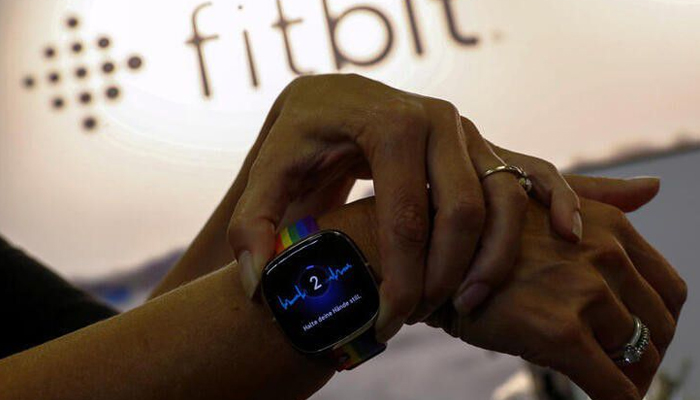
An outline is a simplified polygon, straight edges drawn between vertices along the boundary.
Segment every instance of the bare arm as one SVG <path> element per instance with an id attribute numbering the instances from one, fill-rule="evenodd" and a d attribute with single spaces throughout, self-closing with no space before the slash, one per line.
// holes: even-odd
<path id="1" fill-rule="evenodd" d="M 6 359 L 0 361 L 1 390 L 6 398 L 77 399 L 166 399 L 277 398 L 281 395 L 291 398 L 305 398 L 322 386 L 332 375 L 332 368 L 319 360 L 311 360 L 297 353 L 288 345 L 262 305 L 247 301 L 241 288 L 234 264 L 149 302 L 136 309 Z"/>
<path id="2" fill-rule="evenodd" d="M 9 398 L 76 399 L 140 399 L 163 398 L 173 399 L 268 398 L 305 398 L 320 388 L 333 375 L 333 368 L 326 360 L 308 358 L 293 350 L 274 323 L 264 305 L 248 300 L 244 294 L 234 263 L 150 301 L 136 309 L 0 361 L 0 392 Z M 372 222 L 366 211 L 369 203 L 364 202 L 345 207 L 342 211 L 320 219 L 319 226 L 340 229 L 353 236 L 372 259 L 376 259 Z M 197 253 L 190 253 L 188 263 L 194 263 Z M 208 267 L 203 267 L 194 272 L 201 273 Z"/>
<path id="3" fill-rule="evenodd" d="M 520 356 L 566 373 L 596 399 L 641 399 L 673 334 L 673 329 L 685 297 L 685 286 L 670 265 L 634 231 L 619 210 L 592 202 L 584 202 L 583 215 L 590 227 L 583 245 L 566 244 L 551 234 L 545 209 L 532 202 L 529 208 L 523 247 L 514 276 L 475 317 L 460 317 L 447 307 L 429 322 L 478 346 Z M 333 375 L 333 368 L 323 360 L 304 357 L 289 347 L 264 305 L 246 299 L 235 263 L 161 296 L 132 311 L 0 361 L 0 392 L 9 398 L 134 399 L 305 398 L 320 388 Z M 382 277 L 376 244 L 376 222 L 372 200 L 353 203 L 318 220 L 321 229 L 338 228 L 352 237 L 373 265 L 377 276 Z M 639 363 L 619 370 L 601 348 L 612 350 L 627 341 L 631 318 L 622 300 L 650 327 L 654 344 Z M 619 293 L 611 288 L 632 288 L 629 293 Z M 518 341 L 511 340 L 513 331 L 520 332 Z M 624 286 L 616 284 L 620 278 L 629 283 Z"/>

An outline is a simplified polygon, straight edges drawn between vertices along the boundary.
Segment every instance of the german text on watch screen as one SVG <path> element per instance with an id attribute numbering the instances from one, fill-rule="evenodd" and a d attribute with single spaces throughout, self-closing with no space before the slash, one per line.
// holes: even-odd
<path id="1" fill-rule="evenodd" d="M 309 238 L 293 248 L 286 254 L 271 263 L 265 270 L 262 282 L 263 294 L 278 323 L 295 346 L 301 351 L 311 353 L 326 349 L 357 331 L 374 318 L 378 310 L 379 299 L 375 282 L 361 255 L 354 245 L 342 233 L 331 231 L 324 231 Z"/>

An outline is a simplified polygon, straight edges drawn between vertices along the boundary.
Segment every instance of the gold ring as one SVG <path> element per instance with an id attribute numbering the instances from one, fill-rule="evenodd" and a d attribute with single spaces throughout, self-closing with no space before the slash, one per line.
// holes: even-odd
<path id="1" fill-rule="evenodd" d="M 519 183 L 524 190 L 528 193 L 532 190 L 532 182 L 525 171 L 521 168 L 517 166 L 513 165 L 502 165 L 488 170 L 483 173 L 480 179 L 483 181 L 490 176 L 496 173 L 503 172 L 511 173 L 517 177 Z"/>

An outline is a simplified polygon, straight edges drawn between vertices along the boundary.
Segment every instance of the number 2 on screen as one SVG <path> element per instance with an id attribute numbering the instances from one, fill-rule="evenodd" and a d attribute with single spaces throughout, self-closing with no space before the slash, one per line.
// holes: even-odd
<path id="1" fill-rule="evenodd" d="M 314 286 L 314 290 L 318 290 L 322 288 L 323 287 L 319 284 L 319 280 L 317 276 L 311 276 L 309 280 Z"/>

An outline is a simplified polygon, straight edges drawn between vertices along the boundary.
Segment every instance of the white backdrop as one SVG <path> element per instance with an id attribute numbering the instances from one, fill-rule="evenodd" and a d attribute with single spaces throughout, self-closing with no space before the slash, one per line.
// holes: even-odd
<path id="1" fill-rule="evenodd" d="M 275 0 L 214 0 L 209 6 L 202 0 L 137 1 L 43 0 L 0 0 L 0 232 L 67 274 L 85 277 L 132 265 L 190 241 L 231 182 L 275 95 L 295 76 L 288 62 L 283 33 L 287 33 L 295 69 L 329 73 L 338 70 L 327 23 L 353 7 L 366 4 L 376 11 L 354 11 L 338 21 L 335 37 L 339 53 L 356 60 L 370 60 L 386 50 L 388 54 L 371 66 L 341 65 L 341 72 L 358 72 L 402 88 L 452 100 L 493 141 L 520 151 L 537 154 L 566 167 L 575 161 L 606 157 L 622 147 L 666 144 L 682 133 L 700 137 L 700 0 L 617 0 L 326 0 L 327 14 L 321 0 L 281 0 L 285 17 L 281 20 Z M 195 45 L 187 44 L 193 37 L 192 14 L 199 5 L 203 7 L 196 16 L 210 96 L 206 98 Z M 132 70 L 126 63 L 130 57 L 139 57 L 143 65 Z M 106 96 L 105 91 L 112 86 L 119 91 L 116 100 Z M 95 118 L 95 129 L 83 129 L 85 118 Z M 86 67 L 87 78 L 74 76 L 80 66 Z M 114 72 L 106 74 L 101 66 L 112 61 Z M 88 104 L 78 100 L 85 91 L 92 97 Z M 97 40 L 109 38 L 109 47 L 99 48 Z M 393 39 L 388 47 L 387 27 L 380 16 L 387 21 Z M 51 73 L 59 74 L 58 83 L 48 80 Z M 77 23 L 72 29 L 66 22 L 73 16 Z M 54 49 L 54 56 L 46 58 L 46 48 Z M 81 43 L 79 53 L 71 47 Z"/>

